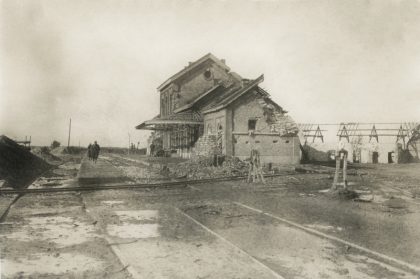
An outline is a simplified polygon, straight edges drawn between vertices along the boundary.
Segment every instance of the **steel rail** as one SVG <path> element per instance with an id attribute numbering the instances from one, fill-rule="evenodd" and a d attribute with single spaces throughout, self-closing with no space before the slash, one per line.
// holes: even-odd
<path id="1" fill-rule="evenodd" d="M 53 193 L 68 192 L 92 191 L 111 190 L 130 190 L 152 188 L 164 188 L 173 187 L 182 188 L 190 185 L 216 182 L 240 180 L 247 179 L 247 176 L 233 176 L 229 177 L 225 177 L 202 179 L 192 180 L 170 181 L 166 182 L 146 183 L 139 183 L 129 184 L 125 183 L 117 184 L 110 184 L 106 185 L 102 184 L 90 184 L 82 186 L 69 187 L 55 188 L 38 188 L 30 189 L 32 188 L 20 189 L 12 189 L 0 190 L 0 195 L 21 194 Z M 286 176 L 293 174 L 295 175 L 300 173 L 290 172 L 291 173 L 273 174 L 268 174 L 264 175 L 265 178 Z"/>

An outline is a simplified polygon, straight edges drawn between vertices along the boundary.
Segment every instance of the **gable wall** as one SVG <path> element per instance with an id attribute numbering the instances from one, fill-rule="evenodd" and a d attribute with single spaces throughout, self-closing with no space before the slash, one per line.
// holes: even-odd
<path id="1" fill-rule="evenodd" d="M 232 154 L 238 158 L 245 159 L 249 157 L 252 149 L 257 149 L 260 153 L 262 163 L 285 164 L 297 164 L 300 160 L 300 142 L 298 136 L 281 137 L 276 133 L 270 132 L 270 125 L 266 122 L 263 109 L 258 101 L 258 97 L 251 92 L 239 99 L 231 105 L 232 129 Z M 249 136 L 248 123 L 248 119 L 257 119 L 256 127 L 254 136 Z"/>
<path id="2" fill-rule="evenodd" d="M 229 74 L 222 68 L 212 61 L 207 61 L 193 70 L 166 87 L 161 92 L 161 115 L 167 115 L 172 113 L 174 109 L 181 107 L 189 103 L 216 85 L 218 81 L 222 80 L 225 81 L 229 79 Z M 212 73 L 212 77 L 208 79 L 205 78 L 204 73 L 208 69 L 210 69 Z"/>
<path id="3" fill-rule="evenodd" d="M 258 101 L 256 96 L 254 95 L 253 90 L 236 101 L 231 105 L 231 108 L 233 116 L 233 128 L 232 126 L 234 132 L 244 132 L 248 133 L 248 120 L 253 118 L 257 119 L 256 127 L 256 131 L 265 132 L 269 132 L 270 128 L 269 124 L 265 121 L 264 116 L 264 111 Z"/>

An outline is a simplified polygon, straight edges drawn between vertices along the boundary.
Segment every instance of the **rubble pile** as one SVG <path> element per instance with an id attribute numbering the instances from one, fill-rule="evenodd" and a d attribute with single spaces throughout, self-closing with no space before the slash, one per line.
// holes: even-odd
<path id="1" fill-rule="evenodd" d="M 63 146 L 61 146 L 51 150 L 51 154 L 61 157 L 63 155 L 71 154 L 72 155 L 77 155 L 85 153 L 87 149 L 83 147 L 79 147 L 71 146 L 67 147 Z"/>
<path id="2" fill-rule="evenodd" d="M 40 174 L 49 169 L 51 165 L 32 153 L 24 147 L 7 137 L 3 135 L 4 136 L 0 136 L 0 176 L 7 182 L 7 186 L 10 186 L 14 188 L 21 188 L 26 186 L 36 179 Z"/>
<path id="3" fill-rule="evenodd" d="M 45 147 L 33 147 L 31 150 L 32 153 L 46 161 L 50 164 L 55 165 L 59 164 L 63 161 L 60 158 L 52 154 L 51 155 L 50 148 L 48 147 L 43 146 Z"/>
<path id="4" fill-rule="evenodd" d="M 216 154 L 220 153 L 217 146 L 217 139 L 216 135 L 202 135 L 197 141 L 194 146 L 193 155 L 193 157 L 196 157 L 196 159 L 200 159 L 200 157 L 206 157 L 214 155 L 212 154 Z"/>
<path id="5" fill-rule="evenodd" d="M 197 179 L 215 178 L 219 177 L 240 176 L 246 175 L 248 171 L 248 164 L 240 159 L 233 157 L 225 157 L 223 163 L 217 167 L 214 161 L 218 161 L 212 157 L 204 156 L 198 156 L 193 159 L 170 167 L 169 170 L 170 175 L 178 178 Z"/>
<path id="6" fill-rule="evenodd" d="M 134 181 L 142 182 L 146 181 L 146 183 L 148 183 L 152 181 L 163 180 L 166 178 L 166 177 L 155 170 L 151 168 L 147 168 L 135 166 L 119 166 L 116 168 L 119 168 L 124 174 L 125 175 Z"/>

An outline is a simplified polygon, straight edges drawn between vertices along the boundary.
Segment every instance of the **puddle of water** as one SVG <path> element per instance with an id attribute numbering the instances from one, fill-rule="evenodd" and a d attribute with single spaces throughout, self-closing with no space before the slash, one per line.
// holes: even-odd
<path id="1" fill-rule="evenodd" d="M 29 222 L 29 224 L 22 226 L 20 226 L 18 231 L 12 232 L 6 235 L 0 235 L 9 239 L 14 239 L 20 241 L 32 241 L 36 240 L 41 241 L 48 241 L 56 243 L 58 247 L 64 247 L 77 244 L 80 244 L 96 236 L 94 226 L 84 223 L 76 221 L 74 218 L 66 217 L 57 216 L 53 217 L 39 217 L 25 218 L 25 221 Z"/>
<path id="2" fill-rule="evenodd" d="M 37 181 L 30 185 L 28 188 L 32 189 L 47 188 L 58 188 L 69 187 L 74 181 L 74 179 L 63 179 L 61 180 L 57 180 L 49 181 L 45 180 Z"/>
<path id="3" fill-rule="evenodd" d="M 381 195 L 374 195 L 373 198 L 373 202 L 376 203 L 382 203 L 388 200 L 388 198 L 386 198 Z"/>
<path id="4" fill-rule="evenodd" d="M 330 188 L 328 188 L 326 189 L 320 190 L 317 192 L 322 193 L 327 193 L 331 191 Z"/>
<path id="5" fill-rule="evenodd" d="M 121 221 L 128 221 L 132 220 L 143 221 L 147 221 L 156 220 L 158 216 L 158 211 L 156 210 L 134 210 L 132 211 L 115 211 L 115 212 L 119 217 Z"/>
<path id="6" fill-rule="evenodd" d="M 100 270 L 103 266 L 103 262 L 99 260 L 79 254 L 63 253 L 58 256 L 42 254 L 38 254 L 30 255 L 31 259 L 23 258 L 19 258 L 18 261 L 14 261 L 6 259 L 1 259 L 1 276 L 9 276 L 14 278 L 19 277 L 33 276 L 34 273 L 41 274 L 52 274 L 57 275 L 71 272 L 74 273 L 80 273 L 89 270 Z"/>
<path id="7" fill-rule="evenodd" d="M 341 227 L 335 227 L 330 225 L 314 224 L 309 224 L 305 225 L 305 226 L 310 228 L 320 230 L 337 231 L 341 231 L 344 229 Z"/>
<path id="8" fill-rule="evenodd" d="M 100 155 L 100 158 L 106 160 L 112 160 L 112 158 L 108 156 L 102 155 Z"/>
<path id="9" fill-rule="evenodd" d="M 244 232 L 243 227 L 239 227 L 227 230 L 217 231 L 228 239 L 234 239 L 241 235 L 240 243 L 236 243 L 239 247 L 244 247 L 246 251 L 276 269 L 283 270 L 286 278 L 306 278 L 311 279 L 338 278 L 358 278 L 362 279 L 366 278 L 412 278 L 409 274 L 397 269 L 393 269 L 385 264 L 380 265 L 375 265 L 374 260 L 364 261 L 357 260 L 348 257 L 350 252 L 344 253 L 340 247 L 325 239 L 318 238 L 296 229 L 282 225 L 252 225 Z M 258 239 L 258 245 L 255 245 L 255 239 Z M 330 226 L 320 226 L 330 229 Z M 319 228 L 320 225 L 315 224 Z"/>
<path id="10" fill-rule="evenodd" d="M 150 238 L 159 237 L 160 235 L 158 230 L 160 225 L 156 224 L 124 224 L 122 225 L 108 225 L 107 228 L 108 233 L 112 236 L 115 236 L 121 238 Z"/>
<path id="11" fill-rule="evenodd" d="M 63 164 L 59 166 L 59 169 L 70 170 L 78 169 L 78 164 L 73 163 L 69 163 L 67 164 Z"/>
<path id="12" fill-rule="evenodd" d="M 365 257 L 367 256 L 349 254 L 347 257 L 350 261 L 350 264 L 354 267 L 352 268 L 359 270 L 366 269 L 370 269 L 375 266 L 377 270 L 378 269 L 386 270 L 391 273 L 395 273 L 394 274 L 395 277 L 392 278 L 398 278 L 400 277 L 405 278 L 417 278 L 417 277 L 411 274 L 403 273 L 398 269 L 391 266 L 383 263 L 371 258 Z"/>
<path id="13" fill-rule="evenodd" d="M 375 278 L 413 278 L 408 274 L 385 264 L 380 263 L 372 259 L 352 254 L 343 254 L 340 250 L 327 240 L 316 239 L 302 232 L 298 232 L 291 228 L 281 228 L 294 235 L 291 240 L 294 245 L 285 245 L 282 250 L 280 257 L 283 266 L 297 272 L 298 278 L 358 278 L 362 279 Z"/>
<path id="14" fill-rule="evenodd" d="M 101 201 L 101 203 L 106 205 L 111 206 L 120 204 L 124 204 L 124 201 L 114 201 L 110 200 L 108 201 Z"/>
<path id="15" fill-rule="evenodd" d="M 81 205 L 73 206 L 57 206 L 53 207 L 37 206 L 35 203 L 34 207 L 36 208 L 29 207 L 21 208 L 19 210 L 22 216 L 33 216 L 32 219 L 36 216 L 49 215 L 53 216 L 60 215 L 67 212 L 80 212 L 83 210 Z"/>

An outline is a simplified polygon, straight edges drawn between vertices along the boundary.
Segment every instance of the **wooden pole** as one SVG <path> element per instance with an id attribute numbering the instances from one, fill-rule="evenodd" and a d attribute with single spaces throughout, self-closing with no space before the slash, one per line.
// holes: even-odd
<path id="1" fill-rule="evenodd" d="M 343 161 L 343 188 L 346 189 L 347 187 L 347 155 L 348 157 L 347 151 L 345 154 L 344 152 Z"/>
<path id="2" fill-rule="evenodd" d="M 131 145 L 130 133 L 128 133 L 128 155 L 130 155 L 130 147 L 131 149 L 130 143 Z"/>
<path id="3" fill-rule="evenodd" d="M 69 126 L 68 141 L 68 148 L 70 146 L 70 142 L 71 132 L 71 117 L 70 119 Z"/>
<path id="4" fill-rule="evenodd" d="M 333 183 L 331 188 L 332 190 L 336 190 L 337 188 L 338 179 L 339 175 L 340 163 L 341 159 L 340 158 L 340 153 L 338 152 L 339 153 L 335 155 L 336 162 L 336 166 L 334 178 Z"/>

